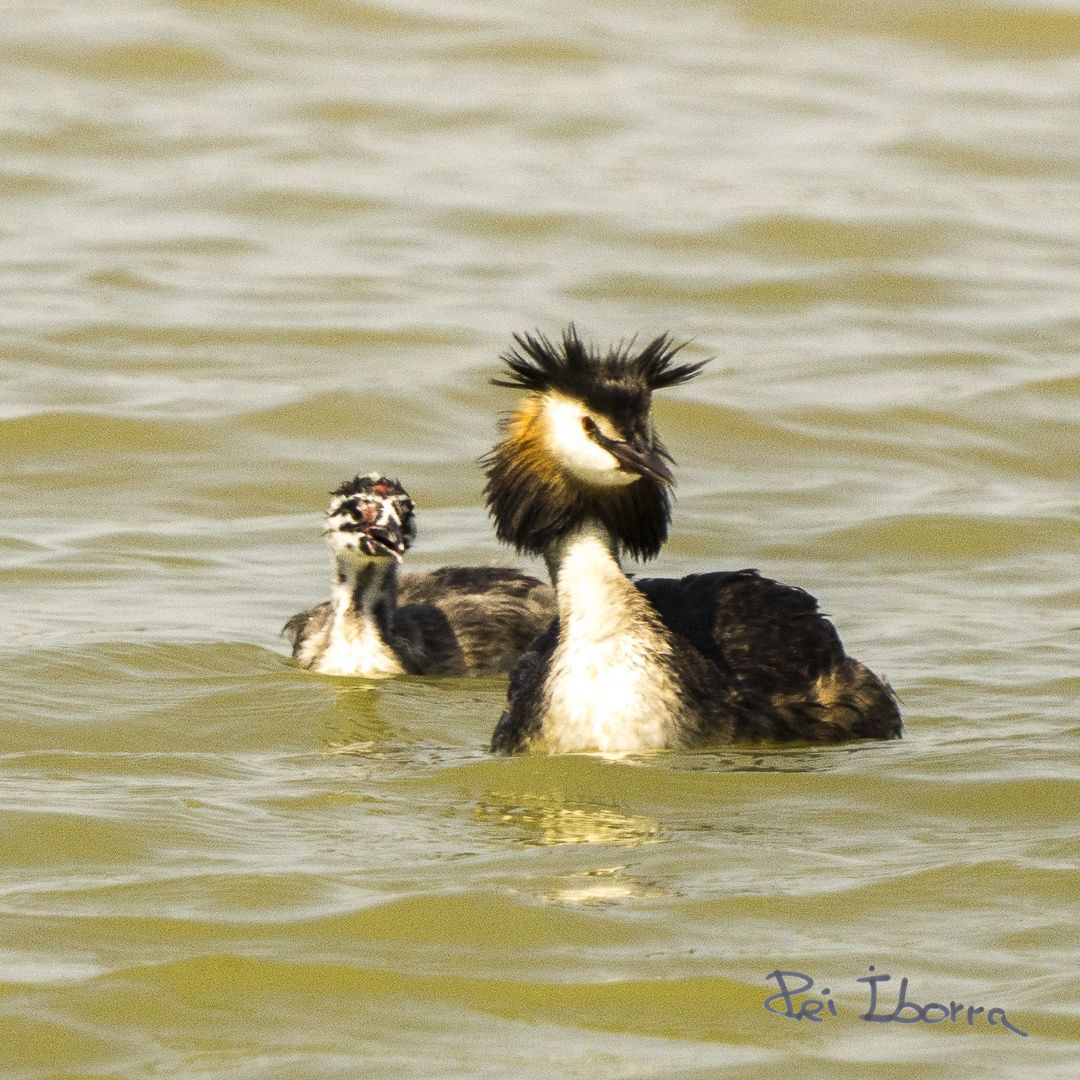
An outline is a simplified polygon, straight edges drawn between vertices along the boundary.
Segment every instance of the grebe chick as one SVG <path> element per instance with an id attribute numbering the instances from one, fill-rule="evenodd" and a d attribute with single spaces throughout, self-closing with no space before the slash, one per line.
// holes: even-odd
<path id="1" fill-rule="evenodd" d="M 374 473 L 345 482 L 333 492 L 324 530 L 335 568 L 331 600 L 292 617 L 282 630 L 292 638 L 292 655 L 305 667 L 327 674 L 355 676 L 414 674 L 450 676 L 507 674 L 529 643 L 550 624 L 556 610 L 551 587 L 517 570 L 492 567 L 445 567 L 433 572 L 398 576 L 398 567 L 415 537 L 414 503 L 398 482 Z"/>
<path id="2" fill-rule="evenodd" d="M 664 335 L 638 350 L 623 345 L 602 355 L 583 344 L 572 326 L 556 344 L 539 335 L 516 335 L 517 349 L 503 357 L 509 373 L 495 384 L 526 390 L 526 396 L 504 422 L 504 436 L 486 459 L 488 504 L 499 538 L 522 552 L 544 555 L 556 588 L 559 618 L 522 658 L 511 676 L 507 705 L 492 738 L 493 751 L 636 751 L 762 740 L 823 742 L 901 736 L 901 718 L 891 688 L 862 664 L 846 655 L 835 630 L 806 591 L 767 579 L 753 570 L 696 574 L 680 579 L 630 580 L 619 565 L 620 552 L 647 560 L 657 555 L 668 534 L 673 461 L 658 438 L 651 416 L 651 392 L 693 379 L 704 364 L 673 362 L 679 349 Z"/>

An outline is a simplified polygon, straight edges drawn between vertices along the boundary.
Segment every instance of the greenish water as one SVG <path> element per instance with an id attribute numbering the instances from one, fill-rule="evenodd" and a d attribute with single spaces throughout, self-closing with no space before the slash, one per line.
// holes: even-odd
<path id="1" fill-rule="evenodd" d="M 1079 897 L 1080 297 L 1080 8 L 1071 3 L 873 4 L 526 4 L 260 0 L 71 3 L 5 12 L 0 107 L 0 446 L 4 511 L 0 533 L 0 1070 L 6 1078 L 701 1077 L 1070 1077 L 1080 1060 Z M 511 396 L 486 383 L 515 329 L 557 330 L 570 318 L 598 341 L 670 330 L 712 363 L 703 377 L 657 402 L 657 419 L 681 478 L 673 535 L 655 573 L 753 566 L 818 594 L 854 654 L 891 678 L 908 727 L 900 744 L 602 758 L 493 759 L 483 751 L 506 691 L 500 680 L 363 682 L 319 677 L 291 667 L 277 632 L 287 615 L 327 595 L 327 559 L 317 533 L 327 491 L 352 471 L 382 468 L 403 479 L 422 515 L 413 566 L 514 561 L 484 519 L 477 465 Z M 989 1025 L 862 1022 L 871 964 L 917 999 L 1000 1007 L 1028 1039 Z M 815 1025 L 766 1012 L 775 968 L 809 973 L 839 1014 Z"/>

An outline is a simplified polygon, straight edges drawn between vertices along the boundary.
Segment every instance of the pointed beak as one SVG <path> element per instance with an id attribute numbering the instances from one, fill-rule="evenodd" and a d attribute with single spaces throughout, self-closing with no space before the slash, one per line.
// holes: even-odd
<path id="1" fill-rule="evenodd" d="M 653 480 L 667 487 L 674 487 L 675 478 L 667 462 L 666 456 L 661 450 L 625 441 L 604 439 L 603 445 L 619 462 L 623 469 Z"/>
<path id="2" fill-rule="evenodd" d="M 386 523 L 372 526 L 363 531 L 359 545 L 371 556 L 390 555 L 399 563 L 403 561 L 403 556 L 409 545 L 401 522 L 391 521 Z"/>

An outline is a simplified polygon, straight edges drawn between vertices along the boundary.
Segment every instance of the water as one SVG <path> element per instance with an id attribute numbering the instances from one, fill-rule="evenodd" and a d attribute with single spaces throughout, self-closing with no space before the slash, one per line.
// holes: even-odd
<path id="1" fill-rule="evenodd" d="M 72 0 L 5 11 L 0 106 L 0 367 L 2 650 L 0 654 L 0 1057 L 5 1077 L 740 1077 L 787 1071 L 810 1077 L 1074 1076 L 1080 1045 L 1077 918 L 1078 726 L 1080 151 L 1076 143 L 1080 9 L 1075 4 L 668 4 L 250 0 L 95 4 Z M 486 383 L 513 330 L 557 331 L 570 318 L 597 341 L 672 330 L 709 369 L 656 404 L 681 479 L 673 535 L 655 573 L 752 566 L 817 593 L 853 651 L 899 689 L 908 728 L 901 744 L 602 758 L 492 758 L 483 751 L 506 692 L 500 680 L 365 682 L 318 677 L 289 666 L 277 631 L 287 615 L 327 595 L 327 562 L 317 533 L 327 491 L 354 470 L 386 469 L 407 483 L 422 516 L 413 566 L 516 561 L 490 534 L 476 464 L 513 396 Z M 909 997 L 1003 1008 L 1026 1039 L 984 1021 L 910 1025 L 866 1023 L 868 967 L 910 979 Z M 837 1003 L 835 1019 L 796 1022 L 763 1009 L 775 968 L 808 973 Z"/>

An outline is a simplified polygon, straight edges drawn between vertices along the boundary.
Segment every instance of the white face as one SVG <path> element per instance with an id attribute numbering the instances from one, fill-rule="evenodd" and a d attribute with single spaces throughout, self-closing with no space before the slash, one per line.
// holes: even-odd
<path id="1" fill-rule="evenodd" d="M 543 407 L 543 423 L 549 450 L 562 467 L 582 481 L 595 486 L 614 487 L 628 485 L 640 478 L 637 474 L 626 471 L 612 454 L 589 437 L 583 426 L 583 419 L 589 416 L 606 437 L 618 440 L 622 438 L 608 419 L 600 414 L 590 413 L 581 403 L 566 397 L 555 395 L 544 398 Z"/>

